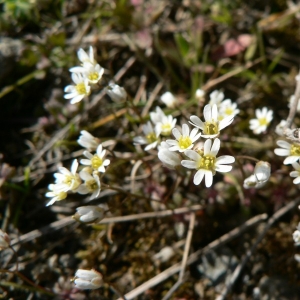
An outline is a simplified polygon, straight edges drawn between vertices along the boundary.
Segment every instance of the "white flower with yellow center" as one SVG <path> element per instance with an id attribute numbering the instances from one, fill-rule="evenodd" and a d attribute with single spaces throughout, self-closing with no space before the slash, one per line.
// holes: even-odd
<path id="1" fill-rule="evenodd" d="M 240 111 L 241 110 L 237 109 L 237 104 L 232 102 L 230 99 L 226 99 L 220 103 L 219 114 L 219 120 L 221 120 L 227 117 L 233 116 L 233 117 L 237 115 Z"/>
<path id="2" fill-rule="evenodd" d="M 48 187 L 48 188 L 50 191 L 45 194 L 46 197 L 53 198 L 45 205 L 48 206 L 49 206 L 53 204 L 57 201 L 63 200 L 66 199 L 67 195 L 67 192 L 63 190 L 63 186 L 60 184 L 50 184 Z"/>
<path id="3" fill-rule="evenodd" d="M 99 196 L 101 189 L 101 185 L 99 177 L 97 173 L 95 172 L 94 171 L 91 175 L 89 172 L 90 171 L 83 169 L 79 174 L 81 179 L 84 180 L 84 183 L 80 185 L 77 191 L 79 194 L 83 194 L 83 195 L 91 193 L 92 194 L 90 198 L 90 200 L 97 198 Z"/>
<path id="4" fill-rule="evenodd" d="M 91 91 L 91 89 L 88 82 L 88 79 L 83 77 L 81 74 L 77 73 L 72 73 L 72 80 L 74 81 L 75 85 L 70 85 L 66 86 L 64 90 L 66 94 L 64 96 L 65 99 L 73 99 L 69 102 L 72 104 L 76 103 L 81 101 L 84 97 L 89 95 Z"/>
<path id="5" fill-rule="evenodd" d="M 78 165 L 79 165 L 77 160 L 76 158 L 73 162 L 71 167 L 71 171 L 64 167 L 59 167 L 58 169 L 60 173 L 54 173 L 54 177 L 56 178 L 55 182 L 56 184 L 57 185 L 53 186 L 57 191 L 61 190 L 66 192 L 71 191 L 75 192 L 81 183 L 80 179 L 79 174 L 75 173 L 77 172 Z"/>
<path id="6" fill-rule="evenodd" d="M 204 107 L 203 115 L 204 115 L 205 122 L 202 122 L 199 117 L 198 117 L 194 115 L 190 117 L 191 122 L 190 123 L 194 126 L 201 129 L 203 131 L 202 136 L 202 137 L 207 138 L 213 138 L 217 137 L 220 133 L 220 131 L 232 123 L 234 116 L 234 115 L 229 116 L 224 118 L 220 121 L 219 122 L 219 117 L 217 105 L 215 104 L 211 105 L 209 104 Z"/>
<path id="7" fill-rule="evenodd" d="M 81 159 L 80 162 L 82 165 L 91 166 L 91 168 L 95 171 L 101 172 L 104 173 L 105 171 L 105 167 L 109 165 L 110 164 L 110 160 L 108 159 L 104 159 L 104 158 L 106 151 L 107 150 L 102 150 L 102 144 L 101 144 L 97 147 L 96 154 L 94 154 L 94 155 L 87 151 L 84 151 L 83 154 L 87 159 Z"/>
<path id="8" fill-rule="evenodd" d="M 152 112 L 150 113 L 150 117 L 152 121 L 155 126 L 156 131 L 160 134 L 164 136 L 166 136 L 170 135 L 173 128 L 175 127 L 176 123 L 177 120 L 175 119 L 170 115 L 166 116 L 162 110 L 161 111 L 160 107 L 156 107 L 156 112 Z"/>
<path id="9" fill-rule="evenodd" d="M 256 119 L 251 119 L 250 122 L 250 128 L 253 132 L 255 134 L 259 134 L 265 131 L 272 120 L 273 118 L 273 111 L 271 110 L 269 110 L 265 107 L 264 106 L 261 110 L 259 109 L 255 109 Z"/>
<path id="10" fill-rule="evenodd" d="M 71 68 L 69 71 L 73 73 L 81 74 L 87 79 L 90 84 L 95 84 L 99 82 L 102 77 L 103 73 L 104 73 L 104 69 L 98 64 L 95 65 L 88 62 L 84 62 L 82 66 L 79 66 Z"/>
<path id="11" fill-rule="evenodd" d="M 230 172 L 233 166 L 226 165 L 235 162 L 235 157 L 227 155 L 221 156 L 217 158 L 216 156 L 220 148 L 220 141 L 217 137 L 213 143 L 211 139 L 206 140 L 204 144 L 204 151 L 202 156 L 194 150 L 189 150 L 185 151 L 185 155 L 192 160 L 182 160 L 181 163 L 184 167 L 191 169 L 196 169 L 197 171 L 194 177 L 193 181 L 195 185 L 199 185 L 205 176 L 205 183 L 206 187 L 210 187 L 213 181 L 213 177 L 217 171 L 223 173 Z"/>
<path id="12" fill-rule="evenodd" d="M 172 132 L 176 140 L 166 140 L 167 144 L 170 146 L 169 151 L 176 151 L 183 152 L 187 150 L 192 148 L 194 146 L 194 142 L 198 140 L 200 138 L 201 134 L 202 133 L 198 133 L 198 129 L 196 128 L 195 128 L 190 132 L 189 126 L 187 124 L 183 124 L 182 127 L 182 132 L 180 132 L 177 128 L 173 128 Z"/>
<path id="13" fill-rule="evenodd" d="M 295 143 L 296 144 L 291 144 L 283 140 L 278 140 L 276 144 L 282 148 L 276 148 L 274 151 L 276 155 L 281 156 L 287 156 L 284 161 L 283 163 L 286 165 L 291 164 L 297 162 L 300 158 L 300 145 Z"/>
<path id="14" fill-rule="evenodd" d="M 134 137 L 133 141 L 134 141 L 135 144 L 140 144 L 142 145 L 147 144 L 146 148 L 145 146 L 145 151 L 147 151 L 156 147 L 158 143 L 158 140 L 160 132 L 156 129 L 154 130 L 152 125 L 151 122 L 147 122 L 146 124 L 142 125 L 142 129 L 144 134 L 144 136 L 140 136 Z"/>
<path id="15" fill-rule="evenodd" d="M 291 172 L 290 171 L 290 176 L 292 177 L 296 177 L 295 178 L 293 181 L 294 184 L 299 184 L 300 182 L 300 167 L 299 163 L 295 162 L 291 164 L 293 165 L 291 166 L 293 166 L 295 170 Z"/>
<path id="16" fill-rule="evenodd" d="M 91 151 L 95 151 L 97 148 L 100 142 L 100 140 L 92 135 L 88 132 L 84 130 L 83 130 L 80 132 L 81 134 L 77 140 L 78 144 L 87 149 Z"/>
<path id="17" fill-rule="evenodd" d="M 86 270 L 80 269 L 76 272 L 74 280 L 72 280 L 77 288 L 82 289 L 95 289 L 100 288 L 103 284 L 103 280 L 102 275 L 98 272 L 92 269 L 93 270 Z"/>

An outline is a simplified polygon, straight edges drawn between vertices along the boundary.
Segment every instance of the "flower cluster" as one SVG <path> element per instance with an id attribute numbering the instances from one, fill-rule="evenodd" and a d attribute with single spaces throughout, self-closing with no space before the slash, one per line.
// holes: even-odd
<path id="1" fill-rule="evenodd" d="M 166 166 L 173 169 L 181 165 L 186 168 L 196 170 L 193 181 L 195 185 L 199 185 L 204 177 L 206 187 L 210 187 L 213 182 L 213 176 L 218 172 L 224 173 L 229 172 L 233 167 L 227 164 L 233 163 L 236 159 L 232 156 L 227 155 L 216 157 L 220 149 L 221 142 L 219 138 L 220 131 L 232 123 L 235 115 L 239 112 L 235 103 L 231 103 L 231 100 L 227 99 L 223 101 L 225 95 L 215 90 L 210 96 L 211 98 L 210 103 L 205 106 L 203 112 L 204 122 L 198 116 L 192 115 L 190 118 L 190 123 L 194 128 L 191 129 L 188 124 L 182 124 L 181 128 L 177 128 L 169 115 L 169 121 L 165 116 L 165 122 L 173 126 L 166 126 L 171 129 L 174 139 L 168 139 L 161 141 L 159 146 L 158 157 L 163 163 Z M 156 136 L 155 143 L 155 147 L 159 144 L 158 135 L 163 132 L 161 128 L 161 122 L 158 122 L 158 119 L 162 119 L 161 113 L 161 109 L 156 108 L 156 113 L 150 113 L 150 117 L 153 123 L 156 123 L 155 130 L 152 131 L 152 136 Z M 199 140 L 201 137 L 206 139 L 201 149 L 198 148 Z M 146 133 L 150 134 L 150 125 L 148 124 L 149 131 Z M 227 110 L 225 108 L 232 108 L 232 111 Z"/>
<path id="2" fill-rule="evenodd" d="M 72 74 L 71 76 L 74 83 L 73 85 L 69 85 L 65 87 L 65 93 L 64 99 L 71 99 L 70 103 L 74 104 L 81 101 L 84 97 L 88 96 L 91 92 L 91 86 L 97 84 L 101 79 L 104 72 L 104 69 L 98 64 L 94 58 L 94 49 L 90 46 L 89 50 L 89 54 L 84 51 L 83 49 L 79 49 L 77 54 L 78 58 L 82 65 L 73 67 L 69 70 Z"/>
<path id="3" fill-rule="evenodd" d="M 79 164 L 76 158 L 73 162 L 70 170 L 64 167 L 59 167 L 58 169 L 59 173 L 54 173 L 55 183 L 48 186 L 49 190 L 46 194 L 46 197 L 52 198 L 47 204 L 48 207 L 58 201 L 66 199 L 69 192 L 77 193 L 85 195 L 87 194 L 91 194 L 90 199 L 94 199 L 98 197 L 101 190 L 100 173 L 105 173 L 106 169 L 105 168 L 110 164 L 110 160 L 105 158 L 106 150 L 104 150 L 102 144 L 99 144 L 99 140 L 86 131 L 82 131 L 78 141 L 79 144 L 90 151 L 96 151 L 92 153 L 86 150 L 83 152 L 84 158 L 80 160 L 80 164 L 84 166 L 79 173 L 78 170 Z"/>
<path id="4" fill-rule="evenodd" d="M 174 128 L 177 120 L 170 115 L 165 115 L 165 114 L 160 107 L 156 107 L 156 111 L 150 113 L 150 117 L 152 122 L 148 121 L 146 124 L 142 125 L 142 129 L 144 134 L 143 136 L 138 136 L 133 139 L 135 144 L 139 144 L 143 145 L 146 144 L 145 151 L 156 148 L 159 143 L 159 139 L 160 135 L 165 136 L 169 136 Z"/>

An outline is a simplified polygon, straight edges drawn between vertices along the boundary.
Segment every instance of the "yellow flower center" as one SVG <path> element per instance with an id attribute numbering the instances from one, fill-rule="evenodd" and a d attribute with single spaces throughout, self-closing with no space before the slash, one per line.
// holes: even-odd
<path id="1" fill-rule="evenodd" d="M 85 184 L 89 191 L 92 192 L 98 189 L 98 186 L 96 180 L 89 180 L 85 182 Z"/>
<path id="2" fill-rule="evenodd" d="M 82 94 L 86 95 L 87 93 L 86 87 L 84 83 L 80 83 L 76 85 L 76 89 L 78 93 L 78 94 Z"/>
<path id="3" fill-rule="evenodd" d="M 259 124 L 262 126 L 267 126 L 269 122 L 267 120 L 265 117 L 259 119 Z"/>
<path id="4" fill-rule="evenodd" d="M 290 154 L 293 156 L 300 156 L 300 145 L 294 144 L 291 146 Z"/>
<path id="5" fill-rule="evenodd" d="M 189 136 L 183 137 L 185 136 L 181 136 L 178 141 L 178 146 L 179 144 L 180 149 L 187 149 L 191 144 L 192 146 L 192 141 L 190 137 Z"/>
<path id="6" fill-rule="evenodd" d="M 165 123 L 167 124 L 162 124 L 161 127 L 162 131 L 162 135 L 169 135 L 171 132 L 171 124 L 169 123 Z"/>
<path id="7" fill-rule="evenodd" d="M 67 192 L 63 191 L 56 193 L 57 198 L 58 197 L 57 201 L 65 199 L 67 196 Z"/>
<path id="8" fill-rule="evenodd" d="M 208 155 L 202 157 L 198 166 L 198 169 L 203 169 L 213 171 L 211 172 L 215 173 L 215 167 L 216 157 Z"/>
<path id="9" fill-rule="evenodd" d="M 148 142 L 148 144 L 151 144 L 155 142 L 156 140 L 157 142 L 157 138 L 155 133 L 153 132 L 149 133 L 146 137 L 146 138 Z"/>
<path id="10" fill-rule="evenodd" d="M 218 122 L 205 122 L 204 129 L 204 131 L 203 131 L 205 135 L 214 135 L 219 133 Z"/>
<path id="11" fill-rule="evenodd" d="M 94 155 L 91 160 L 91 165 L 94 170 L 97 170 L 101 165 L 102 167 L 103 162 L 101 158 L 97 155 Z"/>
<path id="12" fill-rule="evenodd" d="M 89 73 L 87 77 L 88 77 L 88 80 L 93 81 L 98 81 L 99 79 L 99 74 L 96 72 L 91 72 L 93 73 Z"/>
<path id="13" fill-rule="evenodd" d="M 231 107 L 227 107 L 224 112 L 226 114 L 224 115 L 229 115 L 233 114 L 233 109 Z"/>

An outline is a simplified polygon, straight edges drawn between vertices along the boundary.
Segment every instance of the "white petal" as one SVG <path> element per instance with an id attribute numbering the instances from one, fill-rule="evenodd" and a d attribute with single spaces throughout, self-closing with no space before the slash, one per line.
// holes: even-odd
<path id="1" fill-rule="evenodd" d="M 211 155 L 216 156 L 220 148 L 220 141 L 217 137 L 214 141 L 210 151 Z"/>
<path id="2" fill-rule="evenodd" d="M 212 119 L 212 106 L 209 104 L 205 106 L 204 109 L 203 113 L 205 121 L 211 121 Z"/>
<path id="3" fill-rule="evenodd" d="M 205 141 L 204 146 L 204 155 L 208 155 L 210 153 L 212 141 L 213 140 L 209 139 Z"/>
<path id="4" fill-rule="evenodd" d="M 187 124 L 183 124 L 182 127 L 182 135 L 185 136 L 189 136 L 189 130 L 190 132 L 188 125 Z"/>
<path id="5" fill-rule="evenodd" d="M 291 144 L 283 140 L 278 140 L 277 143 L 277 145 L 285 149 L 290 149 L 291 148 Z"/>
<path id="6" fill-rule="evenodd" d="M 174 136 L 177 140 L 181 137 L 181 133 L 180 132 L 177 128 L 173 128 L 172 132 Z"/>
<path id="7" fill-rule="evenodd" d="M 284 161 L 283 163 L 286 165 L 294 163 L 299 159 L 299 156 L 288 156 Z"/>
<path id="8" fill-rule="evenodd" d="M 196 169 L 197 167 L 197 163 L 195 161 L 187 160 L 182 160 L 181 163 L 181 165 L 187 168 L 192 169 Z"/>
<path id="9" fill-rule="evenodd" d="M 290 153 L 290 149 L 288 149 L 276 148 L 275 150 L 274 148 L 274 153 L 279 156 L 288 156 Z"/>
<path id="10" fill-rule="evenodd" d="M 190 118 L 191 122 L 189 123 L 192 124 L 192 125 L 197 127 L 203 130 L 204 128 L 204 124 L 200 119 L 200 118 L 194 115 L 193 114 Z"/>
<path id="11" fill-rule="evenodd" d="M 235 158 L 233 156 L 225 155 L 223 156 L 218 157 L 216 161 L 216 165 L 227 164 L 233 163 L 235 162 Z"/>
<path id="12" fill-rule="evenodd" d="M 215 170 L 219 172 L 224 173 L 228 172 L 232 170 L 232 166 L 224 165 L 216 165 L 215 168 Z"/>
<path id="13" fill-rule="evenodd" d="M 195 185 L 199 185 L 201 182 L 205 174 L 205 171 L 201 169 L 197 171 L 194 177 L 193 181 Z"/>
<path id="14" fill-rule="evenodd" d="M 213 180 L 213 176 L 211 171 L 206 170 L 205 173 L 205 183 L 206 187 L 210 187 L 212 184 Z"/>
<path id="15" fill-rule="evenodd" d="M 201 159 L 201 157 L 196 151 L 192 150 L 186 150 L 184 153 L 186 156 L 193 160 L 197 162 Z"/>

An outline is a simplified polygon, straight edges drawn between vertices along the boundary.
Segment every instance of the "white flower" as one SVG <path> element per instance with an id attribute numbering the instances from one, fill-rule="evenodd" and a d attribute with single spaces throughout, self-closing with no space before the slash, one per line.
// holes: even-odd
<path id="1" fill-rule="evenodd" d="M 298 161 L 300 157 L 300 145 L 298 144 L 291 144 L 283 140 L 278 140 L 276 144 L 282 148 L 277 148 L 273 151 L 279 156 L 287 156 L 284 161 L 283 163 L 286 165 L 294 163 Z"/>
<path id="2" fill-rule="evenodd" d="M 294 241 L 296 244 L 300 244 L 300 222 L 297 227 L 297 229 L 298 230 L 294 231 L 293 236 Z"/>
<path id="3" fill-rule="evenodd" d="M 199 185 L 205 175 L 205 183 L 206 187 L 210 187 L 213 181 L 213 177 L 217 171 L 223 173 L 231 171 L 232 167 L 227 165 L 234 162 L 235 158 L 231 156 L 226 155 L 215 158 L 220 148 L 220 141 L 217 137 L 213 143 L 211 139 L 206 140 L 204 144 L 204 151 L 203 156 L 193 150 L 189 150 L 185 151 L 185 155 L 192 160 L 182 160 L 181 164 L 185 167 L 191 169 L 196 169 L 197 171 L 194 177 L 193 181 L 195 185 Z"/>
<path id="4" fill-rule="evenodd" d="M 245 179 L 244 182 L 243 186 L 247 189 L 252 188 L 256 188 L 256 189 L 260 188 L 266 184 L 270 177 L 270 173 L 271 169 L 270 165 L 268 162 L 260 161 L 256 164 L 254 171 L 254 174 Z"/>
<path id="5" fill-rule="evenodd" d="M 77 213 L 72 217 L 76 220 L 80 222 L 88 224 L 93 223 L 97 223 L 101 221 L 104 217 L 104 209 L 100 207 L 96 206 L 83 206 L 77 208 Z"/>
<path id="6" fill-rule="evenodd" d="M 281 120 L 281 122 L 277 125 L 275 129 L 275 133 L 276 133 L 281 136 L 284 136 L 284 130 L 286 127 L 287 121 L 285 120 Z"/>
<path id="7" fill-rule="evenodd" d="M 195 97 L 198 101 L 202 99 L 203 99 L 204 95 L 205 97 L 205 92 L 201 89 L 197 89 L 195 93 Z"/>
<path id="8" fill-rule="evenodd" d="M 255 134 L 259 134 L 265 131 L 272 120 L 273 118 L 273 111 L 271 110 L 269 110 L 265 107 L 264 106 L 261 110 L 259 109 L 255 109 L 256 119 L 251 119 L 250 122 L 250 128 L 253 132 Z"/>
<path id="9" fill-rule="evenodd" d="M 262 183 L 262 182 L 264 183 L 268 181 L 270 177 L 271 167 L 271 166 L 268 162 L 260 161 L 258 162 L 257 162 L 254 170 L 254 174 L 258 182 Z"/>
<path id="10" fill-rule="evenodd" d="M 55 183 L 57 184 L 56 186 L 56 190 L 61 190 L 66 192 L 71 191 L 76 191 L 76 190 L 81 183 L 81 181 L 79 175 L 75 172 L 77 172 L 78 164 L 79 166 L 77 159 L 75 159 L 72 164 L 71 169 L 71 171 L 70 171 L 64 167 L 59 167 L 58 169 L 60 173 L 55 173 L 54 176 L 56 179 Z"/>
<path id="11" fill-rule="evenodd" d="M 161 99 L 161 100 L 166 106 L 170 108 L 174 108 L 177 103 L 178 105 L 178 101 L 171 92 L 167 91 L 169 92 L 166 92 L 162 95 L 160 99 Z"/>
<path id="12" fill-rule="evenodd" d="M 204 115 L 205 122 L 202 122 L 199 117 L 198 117 L 194 115 L 190 117 L 191 122 L 190 123 L 194 126 L 200 128 L 203 132 L 202 137 L 207 138 L 213 138 L 217 137 L 220 133 L 220 131 L 232 123 L 234 116 L 234 115 L 229 116 L 224 118 L 220 121 L 219 122 L 219 117 L 217 105 L 215 104 L 211 105 L 209 104 L 204 107 L 203 115 Z"/>
<path id="13" fill-rule="evenodd" d="M 103 282 L 102 275 L 98 272 L 92 269 L 93 270 L 88 270 L 78 269 L 76 273 L 73 281 L 77 288 L 82 289 L 95 289 L 100 288 L 103 284 Z"/>
<path id="14" fill-rule="evenodd" d="M 97 146 L 96 154 L 92 155 L 90 152 L 86 151 L 83 152 L 83 155 L 88 159 L 82 159 L 81 158 L 80 163 L 84 165 L 90 166 L 94 169 L 93 170 L 104 173 L 105 171 L 105 167 L 109 165 L 111 160 L 107 159 L 104 160 L 104 155 L 105 157 L 106 150 L 102 150 L 102 144 L 101 144 Z"/>
<path id="15" fill-rule="evenodd" d="M 87 63 L 93 64 L 93 65 L 97 64 L 97 63 L 94 58 L 94 53 L 93 48 L 91 45 L 89 48 L 89 54 L 88 54 L 81 48 L 79 49 L 77 53 L 78 57 L 82 64 Z"/>
<path id="16" fill-rule="evenodd" d="M 165 142 L 161 142 L 158 153 L 158 157 L 162 162 L 164 165 L 171 169 L 173 169 L 181 164 L 181 158 L 179 154 L 177 152 L 171 151 L 169 149 L 170 146 Z"/>
<path id="17" fill-rule="evenodd" d="M 127 99 L 127 94 L 124 88 L 116 84 L 110 83 L 106 90 L 106 92 L 110 97 L 113 101 L 118 102 L 122 101 Z"/>
<path id="18" fill-rule="evenodd" d="M 156 131 L 165 136 L 171 135 L 170 134 L 171 132 L 174 127 L 175 127 L 176 123 L 177 120 L 175 119 L 170 115 L 166 116 L 164 113 L 160 108 L 161 107 L 156 107 L 156 112 L 150 112 L 150 117 L 152 121 L 155 125 Z"/>
<path id="19" fill-rule="evenodd" d="M 146 148 L 145 146 L 145 151 L 147 151 L 156 147 L 158 143 L 158 138 L 160 133 L 159 133 L 157 129 L 154 130 L 152 125 L 151 122 L 147 122 L 147 124 L 142 125 L 142 129 L 144 134 L 144 136 L 140 136 L 136 137 L 133 139 L 134 143 L 144 145 L 142 144 L 147 144 Z"/>
<path id="20" fill-rule="evenodd" d="M 80 185 L 77 191 L 80 194 L 85 194 L 92 193 L 90 200 L 97 198 L 99 196 L 101 189 L 101 185 L 99 177 L 97 173 L 95 172 L 91 175 L 88 171 L 84 170 L 82 170 L 79 174 L 82 180 L 84 180 L 84 183 Z"/>
<path id="21" fill-rule="evenodd" d="M 291 105 L 292 107 L 295 100 L 295 95 L 293 95 L 289 98 L 289 102 L 288 106 L 290 109 Z M 297 112 L 300 112 L 300 101 L 298 101 L 297 108 Z"/>
<path id="22" fill-rule="evenodd" d="M 258 182 L 256 176 L 253 174 L 251 175 L 247 178 L 244 180 L 243 187 L 246 189 L 254 188 L 256 189 L 260 188 L 265 185 L 266 182 Z"/>
<path id="23" fill-rule="evenodd" d="M 67 193 L 64 189 L 63 191 L 63 185 L 61 184 L 50 184 L 48 187 L 48 188 L 50 191 L 45 194 L 46 197 L 53 198 L 45 205 L 48 206 L 49 206 L 53 204 L 57 201 L 63 200 L 66 199 L 67 195 Z"/>
<path id="24" fill-rule="evenodd" d="M 219 114 L 219 120 L 221 120 L 226 117 L 233 116 L 233 117 L 239 113 L 240 111 L 241 110 L 237 109 L 237 104 L 232 102 L 230 99 L 226 99 L 220 103 Z"/>
<path id="25" fill-rule="evenodd" d="M 91 89 L 88 83 L 88 79 L 83 77 L 81 74 L 73 73 L 72 74 L 72 79 L 76 85 L 70 85 L 66 86 L 64 90 L 66 94 L 64 96 L 65 99 L 72 99 L 70 103 L 73 104 L 81 101 L 84 97 L 89 95 L 91 91 Z"/>
<path id="26" fill-rule="evenodd" d="M 210 97 L 209 104 L 212 105 L 216 104 L 218 108 L 219 106 L 223 100 L 224 98 L 224 93 L 220 91 L 216 90 L 214 91 L 210 94 Z"/>
<path id="27" fill-rule="evenodd" d="M 102 77 L 104 70 L 99 64 L 92 64 L 88 62 L 86 62 L 81 65 L 83 66 L 77 66 L 70 69 L 69 71 L 73 73 L 81 74 L 87 79 L 89 83 L 94 84 L 98 83 Z"/>
<path id="28" fill-rule="evenodd" d="M 84 130 L 83 130 L 80 132 L 81 134 L 77 140 L 78 144 L 87 149 L 91 151 L 92 151 L 96 150 L 100 142 L 100 140 L 92 135 L 88 132 Z"/>
<path id="29" fill-rule="evenodd" d="M 10 247 L 10 239 L 7 233 L 3 231 L 0 228 L 0 250 L 6 249 Z"/>
<path id="30" fill-rule="evenodd" d="M 198 129 L 196 128 L 195 128 L 190 132 L 189 126 L 187 124 L 183 124 L 182 127 L 182 134 L 177 128 L 173 128 L 172 132 L 176 140 L 168 140 L 166 141 L 170 147 L 169 150 L 171 151 L 175 151 L 184 152 L 184 151 L 192 148 L 194 144 L 193 143 L 199 139 L 202 133 L 198 133 Z"/>
<path id="31" fill-rule="evenodd" d="M 293 168 L 294 166 L 295 171 L 290 172 L 290 176 L 292 177 L 296 177 L 295 178 L 293 181 L 294 184 L 299 184 L 300 182 L 300 167 L 299 163 L 295 162 L 293 163 L 292 164 Z"/>

